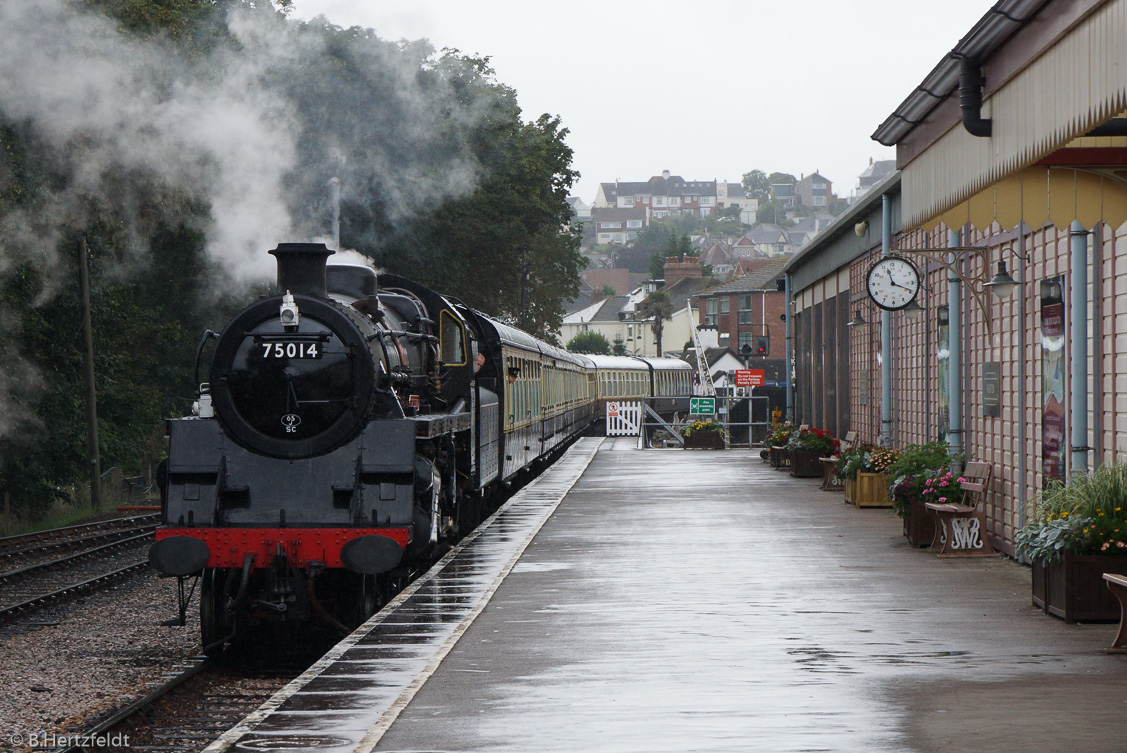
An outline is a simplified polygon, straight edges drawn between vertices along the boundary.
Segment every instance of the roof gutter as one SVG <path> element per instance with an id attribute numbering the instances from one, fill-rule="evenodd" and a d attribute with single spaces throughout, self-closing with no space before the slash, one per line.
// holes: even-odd
<path id="1" fill-rule="evenodd" d="M 873 139 L 886 146 L 894 146 L 910 131 L 925 120 L 931 112 L 960 86 L 961 70 L 964 61 L 976 61 L 979 65 L 1038 14 L 1052 0 L 999 0 L 939 63 L 872 135 Z"/>

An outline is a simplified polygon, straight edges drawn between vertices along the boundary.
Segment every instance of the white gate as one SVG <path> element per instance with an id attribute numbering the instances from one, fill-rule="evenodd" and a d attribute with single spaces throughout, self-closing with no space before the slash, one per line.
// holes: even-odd
<path id="1" fill-rule="evenodd" d="M 606 436 L 638 436 L 640 432 L 642 413 L 642 405 L 640 401 L 608 401 L 606 405 Z"/>

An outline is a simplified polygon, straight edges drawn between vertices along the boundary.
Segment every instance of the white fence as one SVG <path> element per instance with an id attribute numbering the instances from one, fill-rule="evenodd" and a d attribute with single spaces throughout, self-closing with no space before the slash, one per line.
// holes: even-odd
<path id="1" fill-rule="evenodd" d="M 609 401 L 606 405 L 606 436 L 639 436 L 642 424 L 642 403 L 638 401 Z"/>

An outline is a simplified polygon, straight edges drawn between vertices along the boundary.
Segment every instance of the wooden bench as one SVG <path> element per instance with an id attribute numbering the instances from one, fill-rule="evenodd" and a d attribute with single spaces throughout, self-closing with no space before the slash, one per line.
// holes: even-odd
<path id="1" fill-rule="evenodd" d="M 1127 653 L 1127 575 L 1108 573 L 1104 573 L 1103 577 L 1109 589 L 1117 598 L 1119 602 L 1121 615 L 1118 632 L 1110 647 L 1106 649 L 1108 653 Z"/>
<path id="2" fill-rule="evenodd" d="M 985 512 L 981 507 L 992 477 L 992 467 L 987 462 L 969 462 L 961 475 L 965 504 L 938 503 L 928 502 L 925 507 L 936 519 L 936 531 L 930 551 L 934 552 L 940 557 L 976 557 L 995 556 L 996 552 L 990 542 L 986 530 Z"/>
<path id="3" fill-rule="evenodd" d="M 819 459 L 823 466 L 824 477 L 820 489 L 826 491 L 841 491 L 844 487 L 844 480 L 837 477 L 836 470 L 840 460 L 839 456 L 823 457 Z M 840 452 L 843 453 L 850 449 L 856 441 L 856 431 L 848 431 L 840 444 Z"/>

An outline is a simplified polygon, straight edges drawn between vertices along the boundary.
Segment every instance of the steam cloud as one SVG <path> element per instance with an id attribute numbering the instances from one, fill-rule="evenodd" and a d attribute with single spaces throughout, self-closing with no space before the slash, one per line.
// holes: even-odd
<path id="1" fill-rule="evenodd" d="M 53 268 L 61 239 L 96 216 L 111 215 L 125 226 L 136 263 L 145 261 L 154 208 L 188 200 L 209 208 L 207 251 L 237 280 L 268 277 L 275 266 L 265 251 L 283 240 L 309 240 L 327 235 L 327 179 L 341 175 L 345 200 L 375 203 L 392 223 L 476 184 L 478 167 L 458 133 L 486 115 L 477 104 L 458 99 L 441 76 L 423 77 L 434 52 L 424 43 L 390 44 L 358 30 L 336 35 L 323 19 L 308 25 L 286 21 L 273 13 L 235 8 L 226 19 L 236 44 L 220 44 L 206 59 L 190 58 L 162 39 L 123 33 L 115 21 L 85 8 L 79 0 L 2 0 L 0 16 L 0 115 L 17 129 L 62 180 L 53 182 L 31 204 L 0 217 L 0 276 L 16 258 L 30 258 Z M 32 417 L 18 406 L 38 382 L 34 372 L 8 352 L 0 383 L 0 438 Z M 10 180 L 0 165 L 0 187 Z"/>

